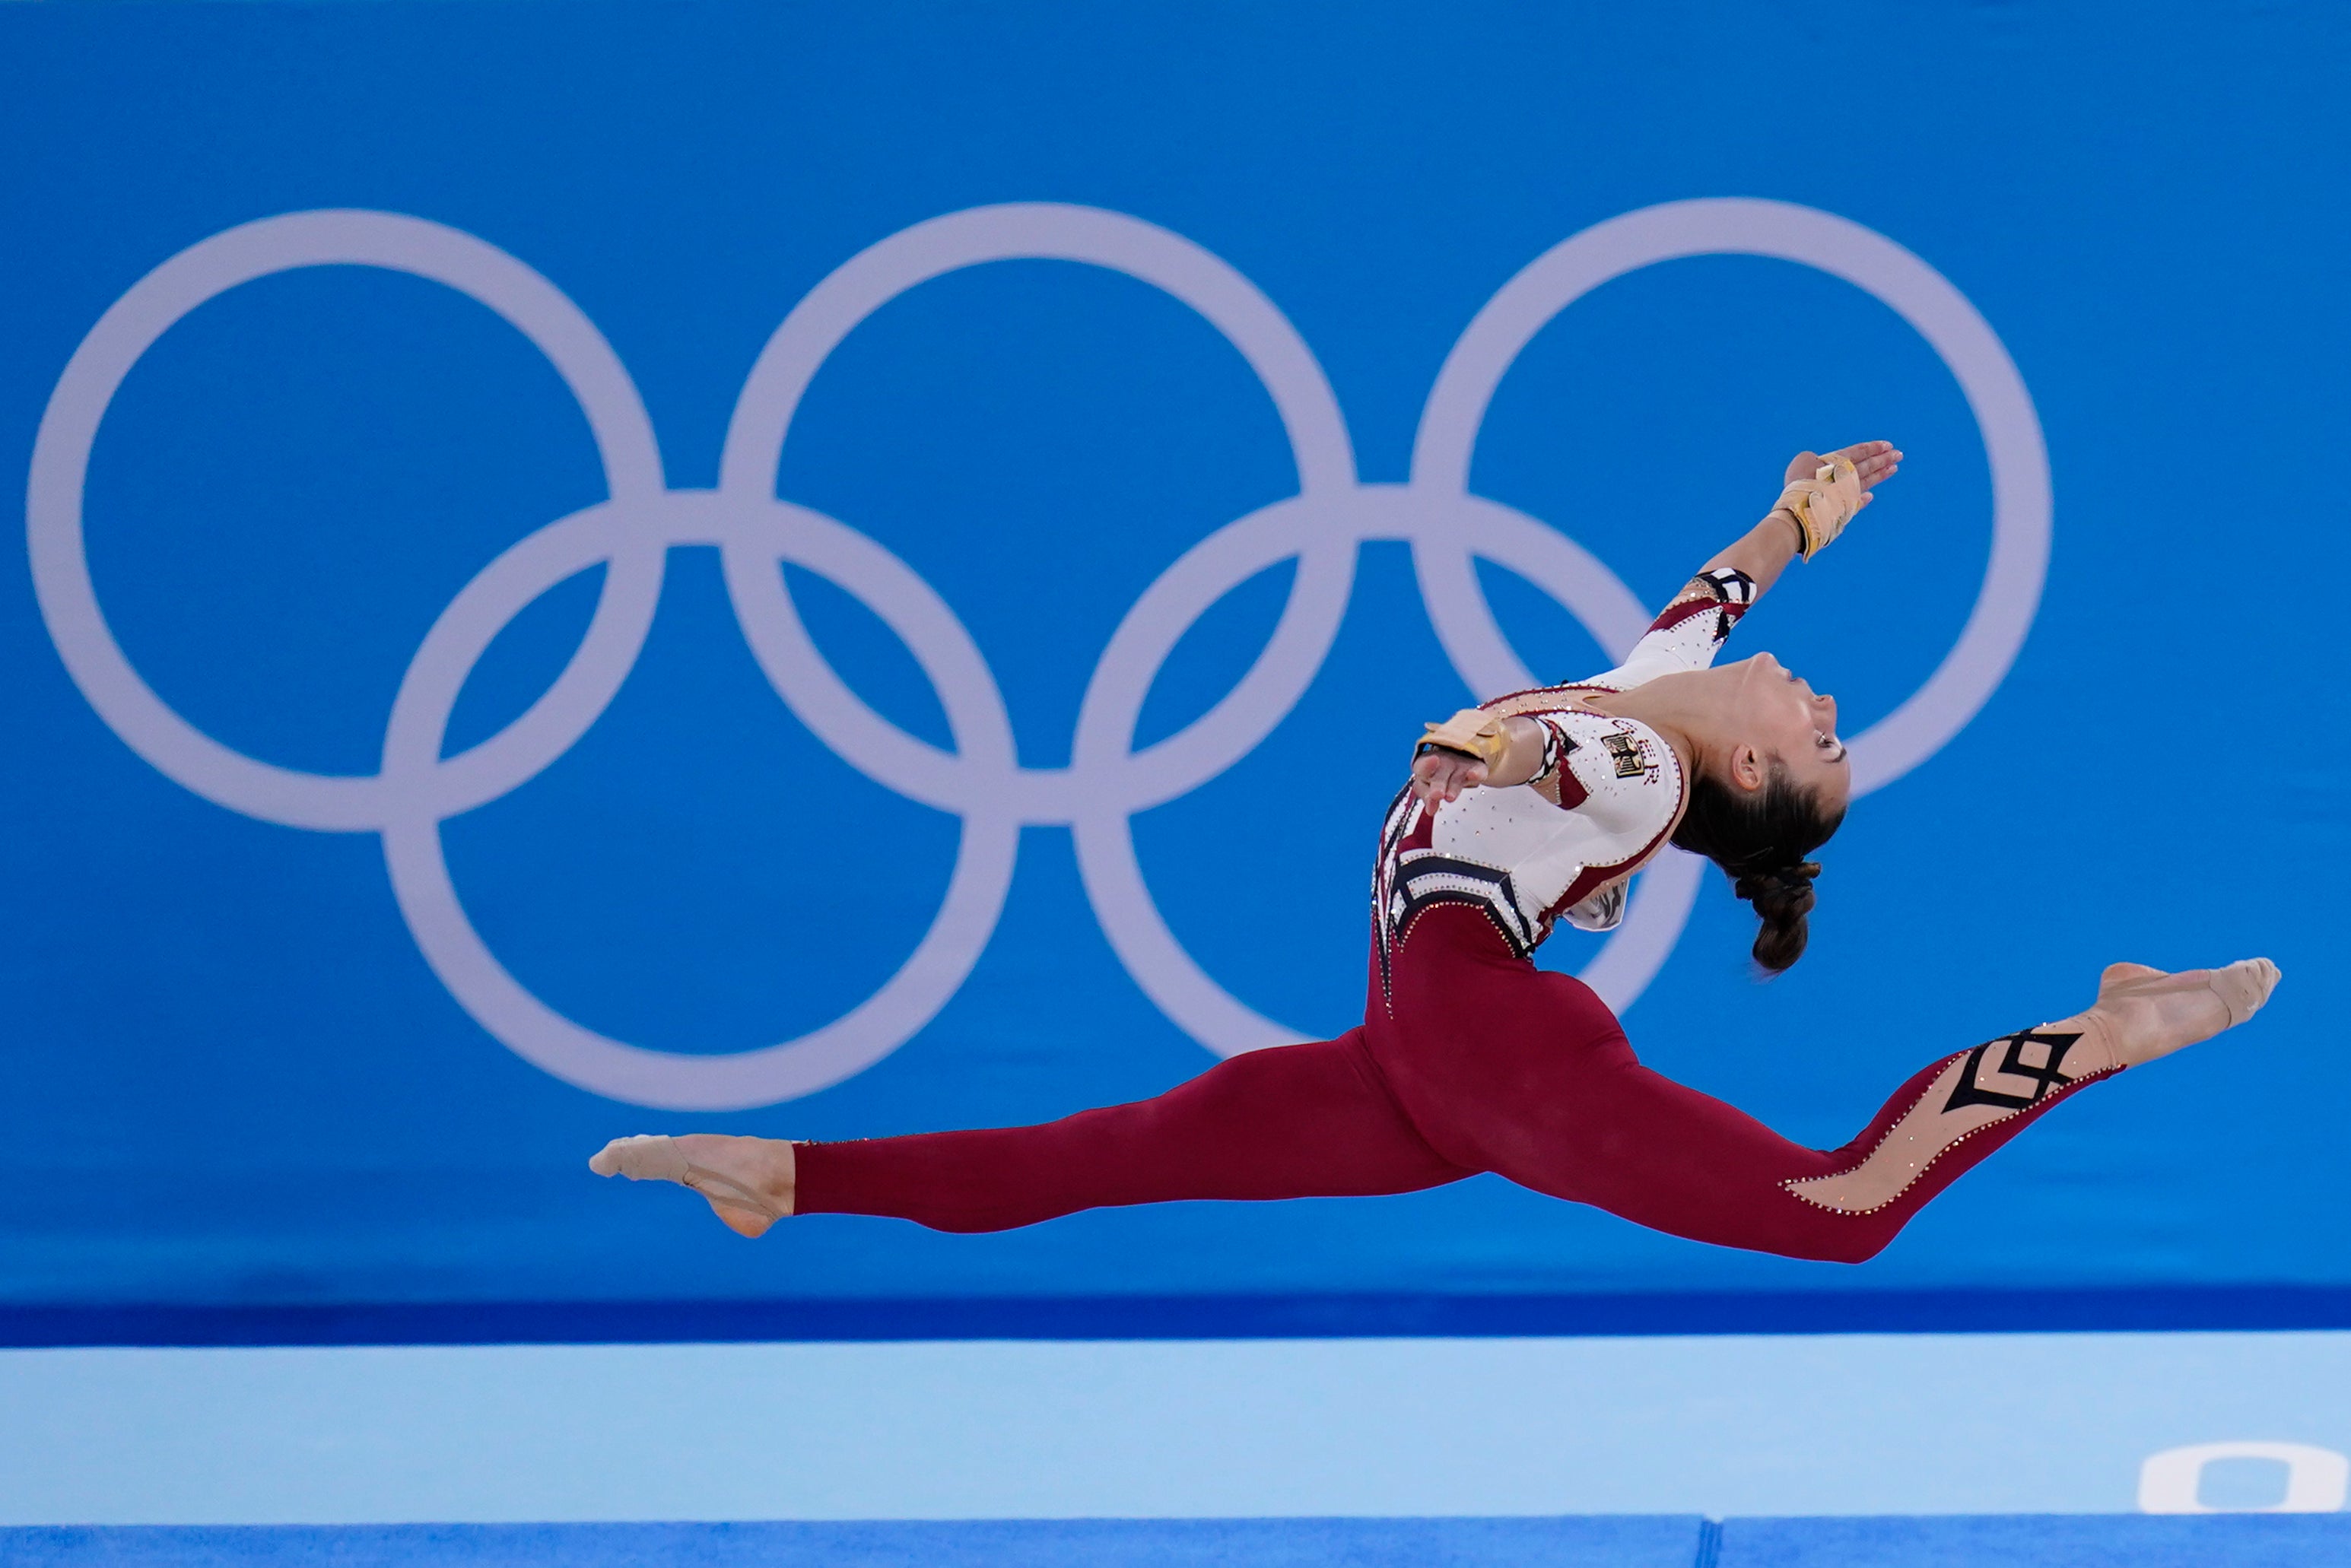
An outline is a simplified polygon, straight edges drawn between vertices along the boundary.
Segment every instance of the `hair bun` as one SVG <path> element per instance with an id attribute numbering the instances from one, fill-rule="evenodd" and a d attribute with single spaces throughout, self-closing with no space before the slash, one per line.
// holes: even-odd
<path id="1" fill-rule="evenodd" d="M 1809 914 L 1817 899 L 1813 884 L 1822 869 L 1818 862 L 1806 862 L 1743 874 L 1735 881 L 1734 889 L 1739 897 L 1752 904 L 1761 916 L 1774 924 L 1789 922 Z"/>
<path id="2" fill-rule="evenodd" d="M 1816 904 L 1812 882 L 1822 868 L 1805 857 L 1832 836 L 1845 814 L 1842 804 L 1831 809 L 1819 789 L 1799 789 L 1791 782 L 1785 763 L 1773 758 L 1762 790 L 1737 789 L 1702 769 L 1693 775 L 1687 808 L 1671 838 L 1677 847 L 1709 859 L 1730 878 L 1740 897 L 1750 902 L 1761 921 L 1752 949 L 1758 966 L 1771 974 L 1782 971 L 1799 959 L 1808 941 L 1807 916 Z"/>

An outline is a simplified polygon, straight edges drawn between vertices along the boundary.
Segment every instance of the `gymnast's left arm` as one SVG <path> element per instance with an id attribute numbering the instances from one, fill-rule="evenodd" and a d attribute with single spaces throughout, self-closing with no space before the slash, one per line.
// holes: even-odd
<path id="1" fill-rule="evenodd" d="M 1771 512 L 1741 538 L 1712 558 L 1666 606 L 1621 664 L 1596 682 L 1620 691 L 1673 672 L 1705 668 L 1710 665 L 1736 623 L 1798 555 L 1808 559 L 1828 545 L 1873 497 L 1874 487 L 1896 473 L 1902 455 L 1889 442 L 1865 442 L 1828 455 L 1802 452 L 1790 463 L 1782 493 Z"/>

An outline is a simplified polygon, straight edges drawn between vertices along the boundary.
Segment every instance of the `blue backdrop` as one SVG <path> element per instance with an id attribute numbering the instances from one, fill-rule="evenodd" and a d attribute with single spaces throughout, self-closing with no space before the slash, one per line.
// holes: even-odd
<path id="1" fill-rule="evenodd" d="M 26 1303 L 2351 1285 L 2340 1122 L 2351 1079 L 2332 1016 L 2347 800 L 2332 607 L 2346 357 L 2345 19 L 2316 5 L 2162 17 L 2126 5 L 1278 7 L 1193 4 L 1082 11 L 1050 5 L 78 7 L 0 14 L 0 469 L 26 477 L 28 551 L 0 564 L 5 911 L 0 1292 Z M 711 1127 L 832 1138 L 1036 1119 L 1166 1088 L 1229 1050 L 1359 1016 L 1368 852 L 1407 736 L 1479 689 L 1593 672 L 1626 623 L 1767 507 L 1791 452 L 1883 434 L 1910 460 L 1849 541 L 1789 581 L 1740 632 L 1838 694 L 1874 790 L 1830 848 L 1811 956 L 1768 987 L 1744 967 L 1750 916 L 1711 873 L 1656 873 L 1617 947 L 1564 936 L 1544 956 L 1606 981 L 1645 1059 L 1814 1145 L 1836 1145 L 1928 1058 L 2082 1005 L 2102 964 L 2276 956 L 2288 979 L 2257 1026 L 2083 1096 L 1964 1182 L 1861 1270 L 1708 1250 L 1482 1179 L 1408 1198 L 1095 1213 L 994 1239 L 826 1218 L 746 1246 L 677 1193 L 595 1182 L 583 1159 L 613 1134 Z"/>

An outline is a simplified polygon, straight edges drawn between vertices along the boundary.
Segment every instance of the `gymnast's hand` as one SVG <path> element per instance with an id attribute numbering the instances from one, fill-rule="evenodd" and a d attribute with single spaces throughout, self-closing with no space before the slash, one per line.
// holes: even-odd
<path id="1" fill-rule="evenodd" d="M 1412 788 L 1426 808 L 1433 810 L 1438 802 L 1454 800 L 1466 789 L 1485 784 L 1489 771 L 1485 763 L 1458 752 L 1435 748 L 1415 758 L 1412 770 Z"/>
<path id="2" fill-rule="evenodd" d="M 1842 459 L 1855 465 L 1863 495 L 1856 510 L 1865 509 L 1874 498 L 1873 487 L 1896 474 L 1903 455 L 1887 441 L 1862 442 L 1825 455 L 1808 451 L 1798 454 L 1788 465 L 1782 484 L 1792 484 L 1813 478 L 1823 463 Z"/>

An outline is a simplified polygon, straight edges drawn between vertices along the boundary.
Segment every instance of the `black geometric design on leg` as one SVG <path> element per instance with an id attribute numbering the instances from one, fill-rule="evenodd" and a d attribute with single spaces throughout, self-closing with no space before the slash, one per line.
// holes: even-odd
<path id="1" fill-rule="evenodd" d="M 2069 1050 L 2081 1037 L 2079 1032 L 2059 1033 L 2025 1030 L 1981 1044 L 1970 1051 L 1964 1068 L 1943 1110 L 1948 1112 L 1967 1106 L 1987 1105 L 2013 1110 L 2029 1108 L 2072 1082 L 2062 1071 L 2063 1061 Z M 2020 1095 L 1982 1084 L 1987 1056 L 1997 1050 L 2002 1054 L 1991 1071 L 2001 1076 L 2031 1080 L 2034 1087 L 2030 1093 Z"/>

